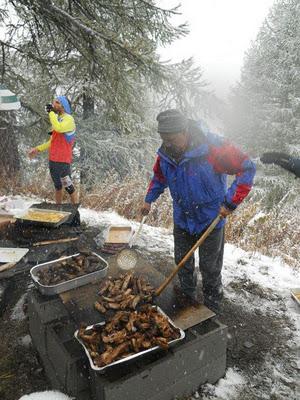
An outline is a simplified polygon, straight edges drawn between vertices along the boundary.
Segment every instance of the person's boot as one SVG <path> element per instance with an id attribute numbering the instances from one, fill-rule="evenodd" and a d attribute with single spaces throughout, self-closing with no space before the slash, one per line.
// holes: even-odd
<path id="1" fill-rule="evenodd" d="M 200 304 L 196 297 L 197 296 L 190 296 L 190 295 L 183 292 L 182 288 L 176 285 L 173 287 L 178 303 L 183 306 L 197 306 Z"/>

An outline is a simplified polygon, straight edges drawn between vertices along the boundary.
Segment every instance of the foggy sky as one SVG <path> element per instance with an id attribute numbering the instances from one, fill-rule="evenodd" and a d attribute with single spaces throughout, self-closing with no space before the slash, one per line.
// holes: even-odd
<path id="1" fill-rule="evenodd" d="M 211 83 L 210 88 L 214 90 L 218 96 L 224 98 L 228 93 L 229 88 L 239 79 L 245 51 L 250 47 L 251 41 L 255 39 L 260 27 L 267 16 L 270 8 L 275 0 L 181 0 L 181 2 L 174 0 L 158 0 L 157 5 L 167 8 L 180 4 L 182 15 L 174 17 L 172 21 L 176 25 L 188 21 L 190 33 L 187 37 L 177 41 L 167 48 L 161 48 L 159 52 L 162 60 L 170 60 L 177 62 L 184 58 L 194 57 L 196 64 L 201 66 L 204 72 L 204 78 Z"/>

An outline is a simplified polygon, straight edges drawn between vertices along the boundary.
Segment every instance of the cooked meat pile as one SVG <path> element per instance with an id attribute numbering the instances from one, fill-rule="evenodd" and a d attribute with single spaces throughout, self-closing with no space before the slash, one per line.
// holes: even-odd
<path id="1" fill-rule="evenodd" d="M 104 313 L 108 310 L 126 310 L 128 309 L 135 310 L 139 304 L 148 303 L 152 302 L 152 297 L 154 293 L 154 289 L 141 277 L 136 277 L 131 273 L 129 272 L 124 275 L 120 275 L 119 277 L 114 279 L 110 277 L 102 281 L 98 294 L 99 294 L 99 298 L 95 305 L 95 307 L 99 312 Z"/>
<path id="2" fill-rule="evenodd" d="M 99 325 L 87 330 L 84 326 L 79 329 L 79 336 L 87 347 L 94 364 L 98 367 L 102 367 L 118 360 L 151 348 L 155 346 L 159 346 L 164 349 L 168 349 L 168 343 L 173 340 L 180 337 L 180 331 L 169 323 L 168 319 L 157 310 L 155 306 L 145 304 L 140 307 L 140 311 L 119 311 L 104 325 Z"/>
<path id="3" fill-rule="evenodd" d="M 49 286 L 58 284 L 96 271 L 101 269 L 105 267 L 105 266 L 97 256 L 92 254 L 87 255 L 83 254 L 61 261 L 59 261 L 49 266 L 49 268 L 38 271 L 37 274 L 39 282 L 43 285 Z"/>

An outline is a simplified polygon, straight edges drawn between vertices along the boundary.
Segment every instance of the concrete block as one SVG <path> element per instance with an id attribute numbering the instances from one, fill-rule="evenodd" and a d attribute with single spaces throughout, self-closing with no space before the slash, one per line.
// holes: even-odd
<path id="1" fill-rule="evenodd" d="M 58 296 L 49 297 L 47 296 L 42 296 L 36 289 L 29 291 L 28 299 L 28 303 L 32 303 L 33 307 L 32 310 L 38 314 L 41 324 L 45 324 L 68 317 L 68 314 L 61 300 Z"/>
<path id="2" fill-rule="evenodd" d="M 106 380 L 99 376 L 93 378 L 92 392 L 95 400 L 121 400 L 125 399 L 136 400 L 144 399 L 151 400 L 174 400 L 174 398 L 181 398 L 185 396 L 189 396 L 197 390 L 203 383 L 214 383 L 224 375 L 226 367 L 226 357 L 221 357 L 220 359 L 216 359 L 210 364 L 203 365 L 190 373 L 186 371 L 181 370 L 181 376 L 171 380 L 164 375 L 157 376 L 140 374 L 133 379 L 126 381 L 110 383 L 104 382 L 101 385 L 99 381 Z M 96 386 L 94 379 L 98 380 Z"/>
<path id="3" fill-rule="evenodd" d="M 186 342 L 180 344 L 175 348 L 169 350 L 166 354 L 159 353 L 150 357 L 145 357 L 135 364 L 140 365 L 137 371 L 132 367 L 128 368 L 128 364 L 123 364 L 123 370 L 127 371 L 127 375 L 120 376 L 115 369 L 107 370 L 107 373 L 100 375 L 99 373 L 91 372 L 93 379 L 92 392 L 96 400 L 120 400 L 126 398 L 133 400 L 140 400 L 141 392 L 144 399 L 166 400 L 173 399 L 175 395 L 180 396 L 190 395 L 193 392 L 198 389 L 200 385 L 206 382 L 215 382 L 224 375 L 226 366 L 226 344 L 227 342 L 226 327 L 217 322 L 213 322 L 210 326 L 208 331 L 202 334 L 197 331 L 189 334 Z"/>
<path id="4" fill-rule="evenodd" d="M 34 346 L 37 350 L 40 356 L 42 357 L 46 355 L 46 329 L 47 325 L 41 324 L 41 322 L 38 314 L 35 307 L 34 303 L 29 300 L 28 303 L 29 326 L 29 330 L 32 340 Z"/>
<path id="5" fill-rule="evenodd" d="M 73 339 L 66 342 L 61 342 L 52 325 L 48 325 L 46 332 L 46 354 L 48 359 L 55 368 L 55 372 L 61 382 L 63 383 L 64 389 L 69 395 L 75 395 L 83 390 L 88 389 L 89 385 L 87 359 L 80 345 Z"/>

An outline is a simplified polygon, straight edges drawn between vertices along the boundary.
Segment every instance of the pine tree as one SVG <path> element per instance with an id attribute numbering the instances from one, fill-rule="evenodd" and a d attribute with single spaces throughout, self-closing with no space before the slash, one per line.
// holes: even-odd
<path id="1" fill-rule="evenodd" d="M 286 149 L 299 143 L 300 123 L 300 23 L 300 4 L 298 0 L 282 0 L 276 2 L 272 8 L 259 33 L 256 40 L 246 55 L 240 83 L 233 91 L 230 100 L 230 111 L 227 116 L 226 125 L 229 135 L 243 142 L 249 148 L 256 151 L 277 149 L 281 150 Z"/>

